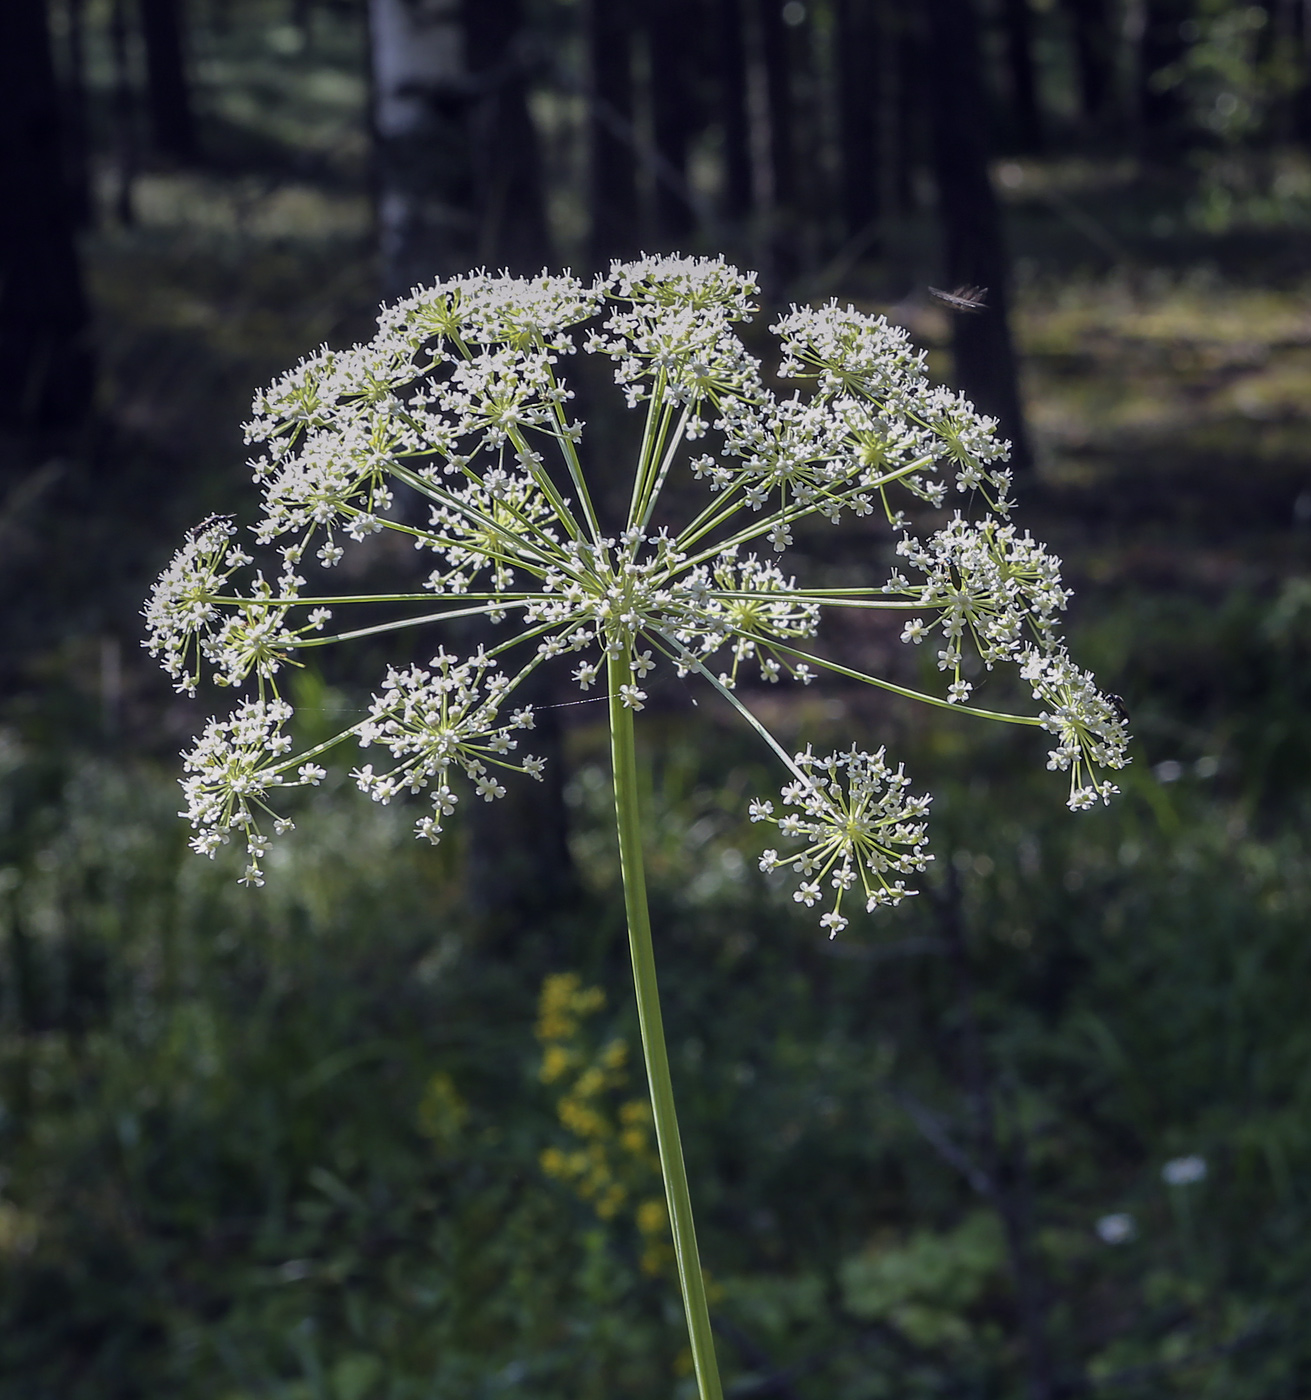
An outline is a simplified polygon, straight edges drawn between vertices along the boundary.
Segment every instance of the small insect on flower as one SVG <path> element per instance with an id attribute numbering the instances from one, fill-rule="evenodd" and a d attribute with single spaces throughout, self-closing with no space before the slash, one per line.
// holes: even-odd
<path id="1" fill-rule="evenodd" d="M 1130 716 L 1128 706 L 1122 697 L 1108 692 L 1105 697 L 1120 721 L 1127 726 L 1130 722 Z"/>
<path id="2" fill-rule="evenodd" d="M 974 314 L 986 310 L 987 287 L 961 286 L 950 292 L 930 286 L 927 289 L 932 297 L 944 304 L 954 311 L 964 314 Z"/>

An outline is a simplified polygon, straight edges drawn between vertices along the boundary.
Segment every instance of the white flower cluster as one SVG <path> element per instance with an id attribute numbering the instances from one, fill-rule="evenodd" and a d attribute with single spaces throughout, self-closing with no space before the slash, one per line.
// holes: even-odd
<path id="1" fill-rule="evenodd" d="M 945 643 L 938 655 L 938 668 L 954 675 L 948 698 L 956 703 L 967 699 L 974 687 L 961 676 L 964 641 L 970 639 L 980 660 L 990 671 L 998 661 L 1014 660 L 1026 644 L 1035 640 L 1047 651 L 1054 645 L 1055 614 L 1064 608 L 1070 594 L 1061 587 L 1059 563 L 1027 534 L 1018 537 L 1015 527 L 990 519 L 974 524 L 957 515 L 925 542 L 906 535 L 899 543 L 896 552 L 925 577 L 918 589 L 898 573 L 884 587 L 885 593 L 913 597 L 918 607 L 938 614 L 927 623 L 922 616 L 908 620 L 901 639 L 918 644 L 937 630 Z"/>
<path id="2" fill-rule="evenodd" d="M 263 798 L 269 789 L 318 784 L 327 772 L 316 764 L 286 757 L 294 742 L 282 729 L 292 716 L 292 707 L 282 700 L 244 702 L 230 718 L 210 720 L 196 746 L 185 756 L 183 784 L 191 826 L 199 832 L 190 843 L 194 850 L 212 857 L 219 846 L 227 843 L 233 830 L 244 835 L 248 860 L 242 883 L 263 885 L 260 863 L 269 842 L 260 825 L 259 813 L 271 818 L 276 835 L 291 829 L 292 822 L 273 813 Z M 297 775 L 293 780 L 285 775 L 294 767 Z"/>
<path id="3" fill-rule="evenodd" d="M 912 351 L 906 330 L 833 303 L 821 309 L 795 308 L 773 325 L 786 351 L 780 375 L 817 382 L 816 399 L 846 405 L 874 405 L 880 417 L 852 425 L 864 455 L 918 468 L 946 458 L 956 464 L 956 488 L 961 491 L 978 491 L 991 509 L 1002 515 L 1009 513 L 1010 472 L 993 464 L 1004 459 L 1010 446 L 995 437 L 996 421 L 977 414 L 966 398 L 929 382 L 922 352 Z M 910 475 L 906 484 L 935 504 L 941 504 L 944 487 Z"/>
<path id="4" fill-rule="evenodd" d="M 649 398 L 661 405 L 676 404 L 692 405 L 704 398 L 714 404 L 729 396 L 754 396 L 760 388 L 759 366 L 732 331 L 731 324 L 749 319 L 755 309 L 750 299 L 759 292 L 754 275 L 743 275 L 716 258 L 696 259 L 645 258 L 633 263 L 615 265 L 605 284 L 612 306 L 603 328 L 589 336 L 585 349 L 614 359 L 616 381 L 624 388 L 629 407 Z"/>
<path id="5" fill-rule="evenodd" d="M 498 723 L 499 707 L 515 683 L 496 668 L 494 662 L 481 649 L 466 663 L 443 650 L 424 668 L 388 669 L 380 694 L 373 697 L 367 720 L 355 730 L 361 748 L 376 744 L 387 749 L 398 763 L 386 772 L 376 774 L 369 763 L 351 774 L 361 790 L 383 805 L 405 790 L 415 794 L 435 783 L 432 794 L 433 815 L 417 821 L 416 832 L 436 844 L 442 831 L 441 818 L 453 811 L 459 799 L 448 784 L 452 766 L 465 772 L 478 795 L 488 801 L 505 794 L 493 769 L 520 771 L 540 780 L 545 761 L 529 756 L 515 762 L 509 757 L 518 747 L 513 732 L 535 727 L 532 707 L 516 710 L 508 723 Z"/>
<path id="6" fill-rule="evenodd" d="M 275 674 L 299 642 L 322 629 L 331 616 L 331 610 L 319 605 L 308 610 L 297 628 L 285 625 L 304 579 L 287 570 L 279 577 L 277 591 L 258 573 L 246 597 L 224 597 L 224 584 L 253 559 L 229 540 L 235 528 L 226 517 L 197 528 L 155 586 L 146 610 L 148 633 L 146 644 L 152 655 L 159 655 L 180 693 L 195 694 L 203 660 L 210 664 L 216 684 L 237 687 L 253 675 L 262 682 Z M 220 611 L 225 603 L 232 611 Z"/>
<path id="7" fill-rule="evenodd" d="M 841 911 L 842 898 L 860 880 L 867 911 L 897 903 L 910 893 L 902 879 L 889 880 L 889 876 L 921 871 L 932 858 L 924 851 L 929 796 L 913 797 L 906 792 L 910 782 L 899 765 L 894 771 L 886 762 L 883 748 L 873 755 L 853 749 L 819 758 L 809 750 L 795 756 L 796 779 L 782 790 L 783 804 L 798 809 L 776 817 L 772 801 L 756 800 L 750 806 L 751 821 L 776 823 L 782 836 L 807 843 L 801 852 L 781 856 L 777 850 L 767 849 L 760 858 L 760 869 L 768 872 L 789 864 L 803 879 L 793 898 L 808 908 L 822 900 L 825 880 L 836 893 L 832 907 L 819 921 L 834 936 L 848 925 Z"/>
<path id="8" fill-rule="evenodd" d="M 1049 751 L 1047 768 L 1071 773 L 1069 808 L 1077 811 L 1092 807 L 1099 798 L 1105 803 L 1119 790 L 1111 781 L 1094 777 L 1096 767 L 1119 769 L 1126 764 L 1127 725 L 1110 701 L 1098 691 L 1092 675 L 1076 667 L 1064 652 L 1029 649 L 1024 655 L 1020 672 L 1031 685 L 1034 698 L 1049 707 L 1038 716 L 1043 727 L 1058 739 L 1057 747 Z"/>
<path id="9" fill-rule="evenodd" d="M 899 896 L 905 885 L 883 877 L 923 868 L 921 814 L 880 754 L 792 760 L 738 698 L 745 674 L 810 683 L 827 671 L 883 685 L 812 649 L 823 613 L 838 607 L 904 613 L 906 641 L 938 638 L 947 694 L 921 698 L 970 708 L 969 666 L 1015 662 L 1043 707 L 1041 715 L 991 716 L 1048 728 L 1057 738 L 1052 765 L 1070 771 L 1074 807 L 1114 790 L 1093 769 L 1122 766 L 1126 734 L 1106 700 L 1061 651 L 1055 620 L 1067 601 L 1056 559 L 1010 524 L 1005 445 L 961 396 L 933 385 L 904 331 L 846 307 L 794 308 L 774 323 L 791 392 L 776 392 L 737 332 L 755 311 L 756 280 L 713 258 L 641 258 L 588 285 L 567 274 L 520 279 L 476 273 L 417 291 L 381 314 L 374 339 L 347 351 L 320 350 L 256 398 L 246 437 L 263 452 L 252 465 L 264 506 L 251 534 L 268 555 L 262 566 L 237 544 L 231 520 L 211 520 L 191 533 L 147 603 L 148 644 L 183 691 L 194 693 L 202 678 L 259 692 L 229 719 L 213 721 L 188 759 L 188 811 L 210 853 L 237 826 L 246 832 L 256 874 L 264 839 L 254 820 L 268 786 L 295 786 L 280 693 L 281 673 L 320 645 L 467 618 L 498 628 L 465 660 L 441 650 L 427 667 L 391 667 L 366 717 L 302 759 L 352 738 L 387 751 L 391 766 L 357 768 L 355 781 L 378 801 L 426 788 L 434 804 L 418 831 L 435 841 L 456 801 L 455 769 L 488 801 L 504 791 L 498 775 L 510 768 L 540 776 L 539 760 L 516 757 L 517 730 L 531 727 L 531 711 L 505 709 L 519 683 L 540 665 L 562 656 L 586 692 L 615 664 L 617 700 L 641 710 L 657 665 L 703 676 L 741 710 L 795 773 L 794 795 L 814 851 L 797 858 L 845 889 L 859 875 L 873 905 Z M 865 588 L 803 588 L 773 560 L 810 521 L 880 515 L 900 534 L 901 573 Z M 626 517 L 603 526 L 613 466 L 589 461 L 561 365 L 580 349 L 609 361 L 619 390 L 645 418 Z M 347 549 L 387 533 L 415 550 L 421 563 L 407 591 L 357 594 L 327 587 Z M 902 506 L 941 506 L 953 486 L 978 504 L 921 539 L 912 533 Z M 360 624 L 328 635 L 327 622 L 353 606 L 368 609 Z M 690 513 L 684 503 L 698 478 L 709 488 Z"/>

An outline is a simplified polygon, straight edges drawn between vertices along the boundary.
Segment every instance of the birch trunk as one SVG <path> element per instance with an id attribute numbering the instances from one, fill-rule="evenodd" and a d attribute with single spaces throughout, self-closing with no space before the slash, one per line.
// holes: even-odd
<path id="1" fill-rule="evenodd" d="M 474 258 L 476 239 L 472 172 L 468 139 L 470 97 L 460 0 L 369 0 L 377 226 L 384 296 L 392 299 L 415 286 L 466 270 Z"/>

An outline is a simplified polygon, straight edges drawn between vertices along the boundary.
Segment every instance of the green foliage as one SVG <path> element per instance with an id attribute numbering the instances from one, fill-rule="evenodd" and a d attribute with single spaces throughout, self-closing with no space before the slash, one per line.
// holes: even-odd
<path id="1" fill-rule="evenodd" d="M 878 1243 L 845 1260 L 838 1271 L 845 1307 L 855 1318 L 890 1322 L 915 1345 L 926 1348 L 953 1348 L 974 1340 L 967 1316 L 996 1284 L 1006 1265 L 1000 1226 L 995 1215 L 976 1210 L 949 1231 L 916 1230 L 902 1243 Z"/>
<path id="2" fill-rule="evenodd" d="M 681 737 L 676 718 L 654 726 L 643 777 L 669 1036 L 691 1172 L 704 1186 L 699 1225 L 729 1385 L 762 1384 L 783 1370 L 804 1400 L 1020 1393 L 1023 1355 L 1008 1250 L 995 1213 L 922 1129 L 931 1120 L 962 1153 L 983 1161 L 965 1074 L 967 1008 L 945 947 L 949 866 L 955 876 L 999 1141 L 1023 1151 L 1033 1204 L 1031 1245 L 1053 1303 L 1046 1324 L 1060 1377 L 1100 1376 L 1128 1397 L 1292 1398 L 1311 1363 L 1308 1045 L 1303 990 L 1311 976 L 1311 859 L 1301 822 L 1304 750 L 1261 737 L 1296 712 L 1310 667 L 1298 586 L 1269 610 L 1121 607 L 1082 640 L 1129 691 L 1146 747 L 1118 806 L 1071 821 L 1040 777 L 1025 782 L 1012 735 L 905 730 L 915 769 L 940 792 L 937 891 L 828 943 L 752 865 L 749 837 L 733 816 L 759 779 L 749 742 L 726 729 L 709 747 Z M 606 1217 L 541 1162 L 583 1141 L 559 1113 L 587 1073 L 635 1042 L 596 734 L 573 737 L 575 848 L 595 903 L 551 941 L 548 967 L 481 942 L 452 899 L 453 858 L 412 844 L 405 813 L 317 790 L 258 895 L 185 851 L 172 782 L 153 770 L 6 747 L 0 837 L 4 974 L 0 1221 L 0 1397 L 191 1397 L 668 1396 L 678 1392 L 682 1329 L 664 1281 L 645 1272 L 632 1202 Z M 606 998 L 542 1038 L 541 973 L 572 970 Z M 582 1097 L 615 1130 L 607 1161 L 627 1172 L 617 1141 L 632 1085 L 605 1082 Z M 1161 1182 L 1164 1162 L 1194 1152 L 1208 1162 L 1207 1178 L 1183 1188 Z M 1264 679 L 1246 678 L 1254 627 L 1278 636 Z M 1104 1243 L 1096 1224 L 1117 1212 L 1134 1220 L 1122 1243 Z M 577 1058 L 549 1084 L 540 1077 L 552 1043 Z M 819 709 L 804 724 L 818 743 L 831 720 Z M 889 710 L 867 718 L 881 733 L 900 720 Z"/>
<path id="3" fill-rule="evenodd" d="M 606 1328 L 602 1303 L 628 1287 L 624 1268 L 600 1252 L 535 1162 L 551 1121 L 535 1089 L 532 992 L 483 957 L 442 912 L 441 869 L 415 851 L 404 820 L 336 797 L 305 813 L 271 900 L 250 900 L 232 887 L 230 862 L 212 872 L 174 840 L 174 785 L 146 769 L 128 773 L 88 761 L 50 783 L 49 804 L 9 805 L 5 827 L 7 1010 L 3 1050 L 5 1193 L 0 1219 L 0 1394 L 18 1396 L 398 1396 L 471 1393 L 519 1378 L 542 1394 L 638 1394 L 663 1322 Z M 27 797 L 38 776 L 11 747 L 4 792 Z"/>

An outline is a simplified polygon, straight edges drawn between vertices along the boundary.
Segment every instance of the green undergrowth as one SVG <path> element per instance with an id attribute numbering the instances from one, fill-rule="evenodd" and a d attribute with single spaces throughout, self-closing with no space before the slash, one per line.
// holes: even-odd
<path id="1" fill-rule="evenodd" d="M 1265 1400 L 1301 1394 L 1308 1368 L 1311 1105 L 1303 989 L 1311 975 L 1311 855 L 1305 835 L 1306 590 L 1294 582 L 1277 598 L 1231 595 L 1221 608 L 1124 602 L 1085 627 L 1081 650 L 1132 694 L 1140 741 L 1114 806 L 1074 817 L 1034 756 L 1040 737 L 821 708 L 798 717 L 797 740 L 884 736 L 935 800 L 934 865 L 924 896 L 826 942 L 756 867 L 745 802 L 773 786 L 758 754 L 702 710 L 695 732 L 658 704 L 640 738 L 653 908 L 690 1173 L 729 1391 L 843 1400 L 1021 1394 L 1024 1352 L 1007 1236 L 978 1172 L 1021 1173 L 1030 1202 L 1029 1244 L 1059 1381 L 1125 1395 Z M 259 892 L 238 887 L 234 862 L 189 854 L 171 774 L 146 762 L 52 753 L 9 732 L 0 787 L 0 943 L 5 987 L 0 1045 L 0 1395 L 31 1400 L 174 1395 L 185 1400 L 672 1396 L 689 1383 L 637 1145 L 619 1135 L 641 1090 L 601 739 L 586 727 L 570 732 L 569 813 L 586 905 L 548 927 L 481 933 L 457 895 L 461 848 L 419 849 L 406 811 L 366 804 L 348 787 L 316 792 Z M 543 979 L 562 972 L 599 991 L 560 1044 L 576 1071 L 544 1080 L 537 1020 Z M 563 1160 L 594 1143 L 632 1200 L 602 1209 Z M 1196 1155 L 1205 1179 L 1170 1187 L 1162 1166 Z M 1000 1167 L 977 1130 L 980 1094 L 996 1122 Z M 954 928 L 962 931 L 970 987 L 962 991 Z M 1129 1220 L 1116 1243 L 1101 1238 L 1109 1216 Z"/>

